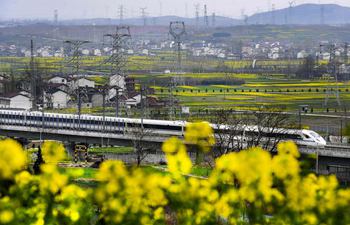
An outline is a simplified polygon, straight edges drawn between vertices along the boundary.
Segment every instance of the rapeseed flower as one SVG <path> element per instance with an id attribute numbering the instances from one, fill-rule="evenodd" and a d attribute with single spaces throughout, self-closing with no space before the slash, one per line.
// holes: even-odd
<path id="1" fill-rule="evenodd" d="M 15 173 L 25 168 L 27 161 L 25 160 L 27 160 L 26 156 L 19 143 L 13 140 L 7 139 L 8 140 L 0 141 L 0 180 L 3 179 L 11 179 L 14 177 Z"/>
<path id="2" fill-rule="evenodd" d="M 215 143 L 215 140 L 214 133 L 213 129 L 208 122 L 199 122 L 195 123 L 190 123 L 186 126 L 185 141 L 190 144 L 194 144 L 199 146 L 201 150 L 205 151 L 203 152 L 208 152 Z"/>

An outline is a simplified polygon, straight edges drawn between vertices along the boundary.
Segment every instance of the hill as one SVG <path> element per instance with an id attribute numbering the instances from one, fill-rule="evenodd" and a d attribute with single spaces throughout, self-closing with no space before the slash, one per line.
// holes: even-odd
<path id="1" fill-rule="evenodd" d="M 95 19 L 86 19 L 66 20 L 61 22 L 62 25 L 94 25 L 92 24 L 99 25 L 108 25 L 123 24 L 135 26 L 143 26 L 144 22 L 143 18 L 128 18 L 121 21 L 117 19 L 97 18 Z M 161 17 L 150 17 L 146 19 L 146 24 L 148 25 L 165 26 L 169 26 L 170 21 L 184 21 L 187 25 L 192 26 L 196 26 L 196 18 L 187 18 L 176 16 L 163 16 Z M 243 23 L 237 19 L 227 18 L 229 17 L 216 16 L 215 23 L 216 26 L 230 26 L 237 25 Z M 199 25 L 204 27 L 204 17 L 199 17 Z M 209 17 L 209 25 L 212 26 L 212 19 L 213 18 Z"/>
<path id="2" fill-rule="evenodd" d="M 291 24 L 307 25 L 324 24 L 332 25 L 343 24 L 350 24 L 350 8 L 342 6 L 335 4 L 303 4 L 294 7 L 288 8 L 267 12 L 255 14 L 249 17 L 248 20 L 248 24 L 274 24 L 278 25 Z"/>

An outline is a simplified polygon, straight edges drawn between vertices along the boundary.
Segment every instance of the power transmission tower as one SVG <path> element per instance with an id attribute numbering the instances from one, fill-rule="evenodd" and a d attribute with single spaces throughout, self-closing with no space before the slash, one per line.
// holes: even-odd
<path id="1" fill-rule="evenodd" d="M 212 13 L 212 26 L 215 27 L 216 27 L 216 14 L 214 13 Z"/>
<path id="2" fill-rule="evenodd" d="M 207 9 L 207 5 L 205 3 L 204 8 L 204 22 L 206 27 L 210 26 L 209 25 L 208 13 Z"/>
<path id="3" fill-rule="evenodd" d="M 111 66 L 111 75 L 124 75 L 124 69 L 126 65 L 127 61 L 124 51 L 125 49 L 126 43 L 131 36 L 130 31 L 130 27 L 128 26 L 117 26 L 116 28 L 116 32 L 111 34 L 106 34 L 103 36 L 111 39 L 111 54 L 107 60 L 106 59 L 105 63 L 109 63 Z"/>
<path id="4" fill-rule="evenodd" d="M 112 43 L 111 46 L 111 54 L 109 58 L 104 62 L 110 64 L 111 66 L 110 76 L 109 80 L 110 88 L 114 87 L 116 91 L 115 96 L 115 105 L 116 117 L 120 116 L 119 115 L 119 95 L 120 95 L 119 91 L 121 87 L 117 87 L 115 84 L 119 83 L 117 80 L 113 80 L 113 76 L 118 75 L 125 81 L 126 74 L 125 73 L 125 69 L 127 62 L 127 58 L 125 54 L 125 49 L 127 41 L 131 38 L 130 30 L 129 26 L 116 26 L 116 32 L 112 34 L 107 34 L 103 36 L 110 38 Z M 119 79 L 116 76 L 115 79 Z"/>
<path id="5" fill-rule="evenodd" d="M 68 40 L 64 42 L 64 43 L 68 44 L 68 48 L 71 52 L 70 51 L 71 55 L 70 60 L 69 59 L 68 63 L 73 69 L 73 74 L 74 72 L 77 76 L 79 74 L 81 66 L 81 61 L 80 61 L 82 56 L 81 51 L 81 47 L 85 44 L 89 43 L 89 41 L 72 40 Z"/>
<path id="6" fill-rule="evenodd" d="M 170 34 L 173 38 L 177 46 L 177 76 L 172 78 L 170 86 L 171 100 L 171 118 L 173 119 L 175 116 L 176 112 L 175 105 L 175 101 L 173 93 L 173 91 L 176 86 L 180 81 L 180 75 L 182 70 L 181 57 L 181 49 L 182 37 L 185 35 L 186 31 L 185 22 L 181 21 L 173 21 L 175 22 L 170 22 L 169 31 Z"/>
<path id="7" fill-rule="evenodd" d="M 175 22 L 170 22 L 169 32 L 177 46 L 177 73 L 181 73 L 182 71 L 181 66 L 181 50 L 182 38 L 185 34 L 186 32 L 185 23 L 182 21 L 173 21 Z"/>
<path id="8" fill-rule="evenodd" d="M 344 60 L 343 58 L 344 61 L 344 64 L 347 65 L 348 65 L 348 52 L 349 44 L 350 43 L 346 42 L 344 44 L 344 51 L 343 56 Z"/>
<path id="9" fill-rule="evenodd" d="M 275 4 L 272 4 L 272 9 L 271 7 L 272 13 L 271 11 L 272 15 L 272 24 L 275 25 L 276 21 L 276 16 L 275 12 L 276 14 L 275 8 Z"/>
<path id="10" fill-rule="evenodd" d="M 32 39 L 30 47 L 31 51 L 30 68 L 31 88 L 32 108 L 33 110 L 37 110 L 38 109 L 37 104 L 38 103 L 37 96 L 37 79 L 34 62 L 35 61 L 34 56 L 34 43 Z"/>
<path id="11" fill-rule="evenodd" d="M 247 25 L 248 21 L 248 17 L 245 13 L 245 9 L 242 9 L 241 12 L 241 18 L 244 23 L 244 25 Z"/>
<path id="12" fill-rule="evenodd" d="M 54 11 L 54 24 L 57 25 L 58 23 L 58 11 L 56 8 Z"/>
<path id="13" fill-rule="evenodd" d="M 323 25 L 325 24 L 325 14 L 324 16 L 325 12 L 325 8 L 323 4 L 321 4 L 320 7 L 320 24 Z"/>
<path id="14" fill-rule="evenodd" d="M 288 14 L 288 18 L 286 22 L 286 24 L 293 24 L 293 7 L 295 6 L 296 2 L 295 0 L 287 2 L 289 3 Z"/>
<path id="15" fill-rule="evenodd" d="M 197 29 L 199 26 L 199 13 L 200 5 L 199 4 L 195 4 L 195 11 L 196 25 Z"/>
<path id="16" fill-rule="evenodd" d="M 338 106 L 342 105 L 341 104 L 339 91 L 338 78 L 337 64 L 335 56 L 336 56 L 335 51 L 336 53 L 336 45 L 334 44 L 321 44 L 320 47 L 322 52 L 322 48 L 325 47 L 329 50 L 330 56 L 327 70 L 329 75 L 327 79 L 327 80 L 329 83 L 333 75 L 336 83 L 336 87 L 334 91 L 334 89 L 330 84 L 327 86 L 327 90 L 325 98 L 325 107 L 329 106 L 328 105 L 329 100 L 331 96 L 335 95 Z"/>
<path id="17" fill-rule="evenodd" d="M 141 17 L 143 20 L 143 26 L 146 26 L 147 24 L 147 16 L 146 9 L 148 8 L 144 7 L 139 9 L 141 10 Z"/>
<path id="18" fill-rule="evenodd" d="M 120 23 L 119 21 L 120 25 L 123 21 L 124 19 L 124 6 L 122 5 L 120 5 L 118 9 L 119 13 L 119 17 Z"/>

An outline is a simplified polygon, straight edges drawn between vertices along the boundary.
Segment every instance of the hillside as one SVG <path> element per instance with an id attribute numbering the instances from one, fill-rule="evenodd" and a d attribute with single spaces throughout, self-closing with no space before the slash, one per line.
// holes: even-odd
<path id="1" fill-rule="evenodd" d="M 118 19 L 114 19 L 98 18 L 96 19 L 88 19 L 68 20 L 62 21 L 61 24 L 66 25 L 93 25 L 91 24 L 100 25 L 125 24 L 127 25 L 140 26 L 144 24 L 144 20 L 141 18 L 132 18 L 124 19 L 122 22 Z M 146 25 L 169 26 L 170 21 L 184 21 L 187 25 L 192 26 L 196 26 L 196 18 L 187 18 L 176 16 L 164 16 L 160 17 L 152 17 L 146 18 Z M 216 26 L 230 26 L 237 25 L 243 23 L 239 20 L 220 16 L 216 16 L 215 22 Z M 199 17 L 199 25 L 204 27 L 204 17 Z M 209 16 L 208 21 L 210 26 L 212 26 L 212 18 Z"/>
<path id="2" fill-rule="evenodd" d="M 334 4 L 303 4 L 290 8 L 286 8 L 269 12 L 260 13 L 252 15 L 248 19 L 248 24 L 274 24 L 278 25 L 287 24 L 312 25 L 319 24 L 327 24 L 331 25 L 342 24 L 350 24 L 350 8 Z"/>

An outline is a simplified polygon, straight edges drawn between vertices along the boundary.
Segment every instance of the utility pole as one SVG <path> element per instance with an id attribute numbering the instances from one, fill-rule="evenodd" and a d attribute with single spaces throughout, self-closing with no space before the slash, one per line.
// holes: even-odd
<path id="1" fill-rule="evenodd" d="M 141 102 L 141 129 L 144 129 L 144 115 L 145 117 L 144 113 L 145 109 L 144 100 L 144 93 L 145 89 L 144 85 L 141 84 L 140 89 L 140 93 L 141 97 L 140 102 L 141 100 L 140 104 Z"/>
<path id="2" fill-rule="evenodd" d="M 37 104 L 38 104 L 37 95 L 37 77 L 35 69 L 34 47 L 34 43 L 32 39 L 30 47 L 31 51 L 30 67 L 31 73 L 30 71 L 31 84 L 31 88 L 32 108 L 34 111 L 38 109 Z"/>

